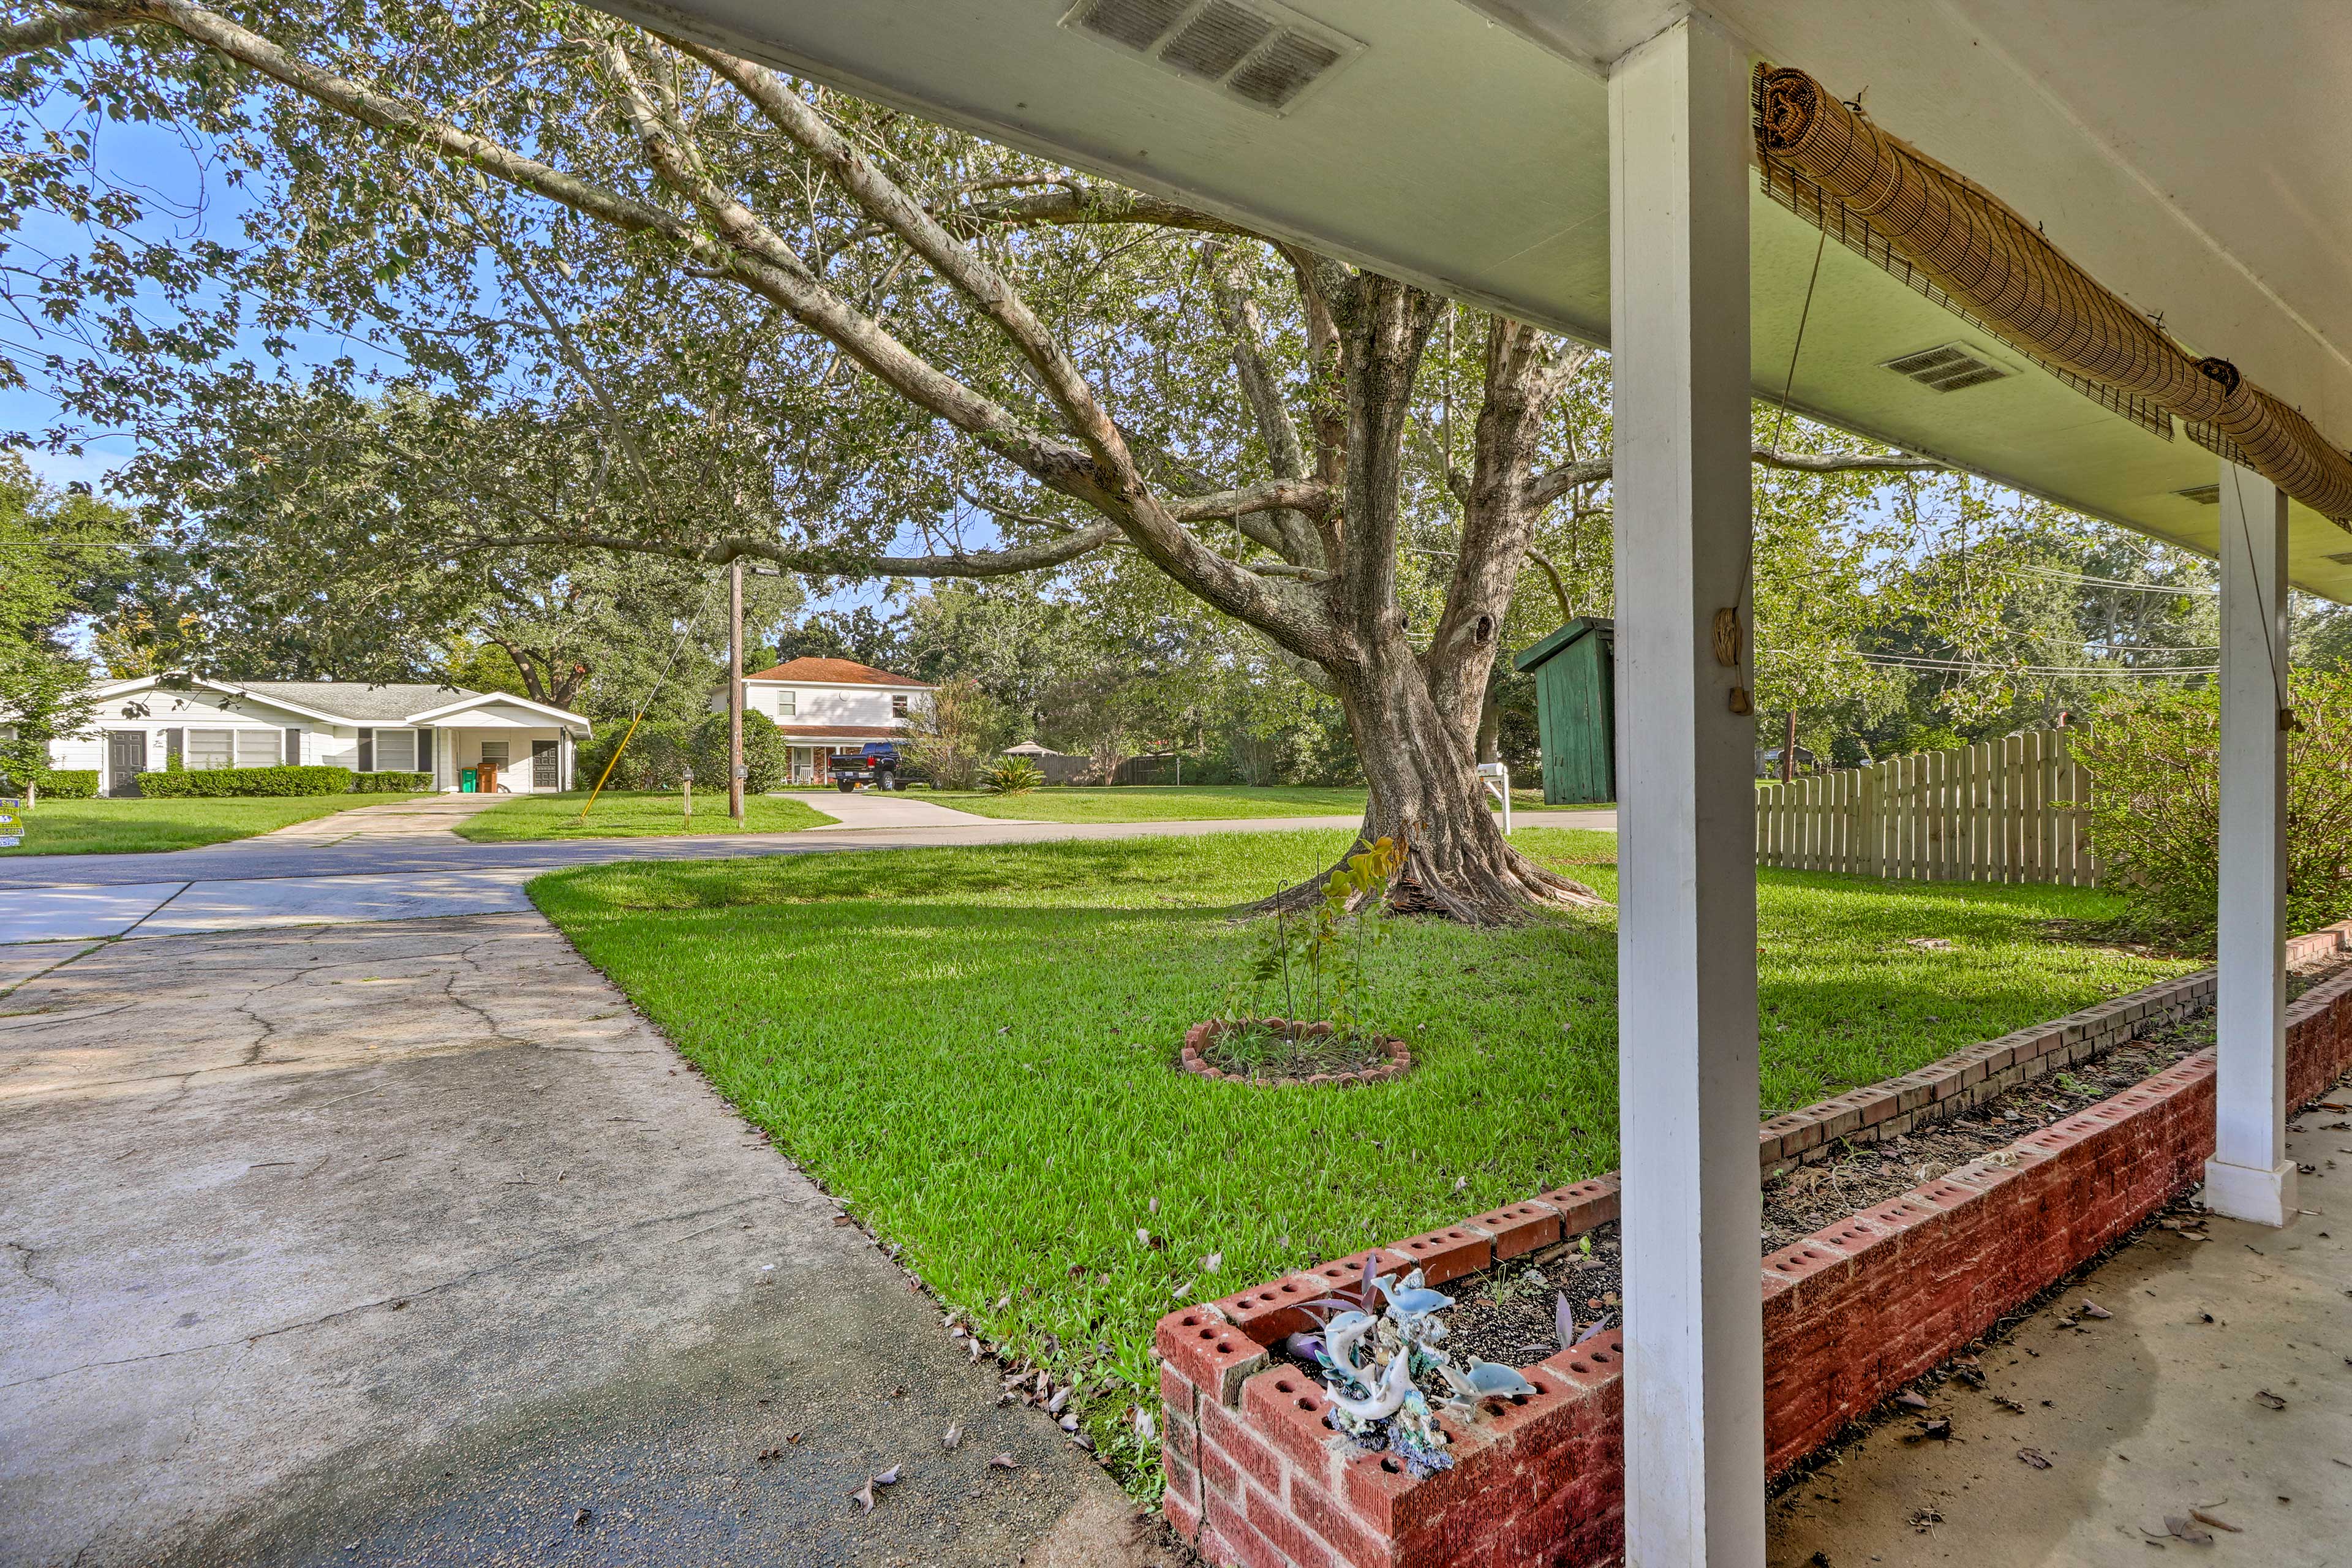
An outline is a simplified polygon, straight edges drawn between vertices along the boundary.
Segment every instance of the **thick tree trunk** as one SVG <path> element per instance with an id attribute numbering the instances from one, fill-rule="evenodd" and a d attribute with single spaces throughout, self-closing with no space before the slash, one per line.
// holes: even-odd
<path id="1" fill-rule="evenodd" d="M 1608 907 L 1593 889 L 1538 865 L 1506 840 L 1462 741 L 1462 727 L 1444 716 L 1428 690 L 1426 678 L 1401 637 L 1369 668 L 1332 673 L 1370 785 L 1367 812 L 1360 836 L 1364 844 L 1387 837 L 1405 846 L 1406 858 L 1391 906 L 1403 912 L 1439 913 L 1469 924 L 1494 925 L 1513 922 L 1530 910 Z M 1263 909 L 1304 907 L 1320 897 L 1322 875 L 1267 900 Z"/>

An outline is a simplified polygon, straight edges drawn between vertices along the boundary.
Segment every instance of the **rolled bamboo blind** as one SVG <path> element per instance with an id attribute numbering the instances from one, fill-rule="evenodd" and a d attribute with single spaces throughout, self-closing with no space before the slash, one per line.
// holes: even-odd
<path id="1" fill-rule="evenodd" d="M 2034 227 L 1981 188 L 1881 130 L 1801 69 L 1758 66 L 1755 81 L 1755 140 L 1763 161 L 1795 170 L 1870 224 L 1892 248 L 1991 329 L 2064 370 L 2147 400 L 2235 443 L 2245 463 L 2303 502 L 2341 524 L 2352 518 L 2352 458 L 2328 442 L 2302 415 L 2246 381 L 2228 360 L 2189 355 L 2156 325 L 2073 263 Z"/>

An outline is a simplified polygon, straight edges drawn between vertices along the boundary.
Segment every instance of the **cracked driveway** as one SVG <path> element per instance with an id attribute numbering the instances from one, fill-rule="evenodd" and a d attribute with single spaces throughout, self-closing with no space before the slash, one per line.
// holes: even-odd
<path id="1" fill-rule="evenodd" d="M 1113 1563 L 1150 1560 L 1118 1490 L 1034 1411 L 995 1406 L 996 1378 L 956 1352 L 929 1304 L 826 1197 L 733 1113 L 535 912 L 0 949 L 0 1563 Z M 905 1479 L 863 1516 L 847 1497 L 865 1477 L 898 1464 Z M 951 1422 L 967 1435 L 953 1453 L 939 1438 Z"/>

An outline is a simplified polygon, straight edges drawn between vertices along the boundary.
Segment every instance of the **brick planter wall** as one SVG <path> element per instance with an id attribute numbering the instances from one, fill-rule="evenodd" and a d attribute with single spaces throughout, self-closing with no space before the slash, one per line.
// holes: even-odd
<path id="1" fill-rule="evenodd" d="M 1266 1348 L 1309 1321 L 1300 1305 L 1360 1275 L 1366 1252 L 1165 1317 L 1159 1326 L 1168 1519 L 1213 1563 L 1254 1568 L 1429 1568 L 1440 1564 L 1604 1564 L 1622 1552 L 1622 1339 L 1610 1333 L 1524 1370 L 1540 1393 L 1473 1427 L 1446 1417 L 1455 1468 L 1415 1482 L 1389 1456 L 1364 1453 L 1322 1424 L 1327 1397 L 1316 1377 L 1272 1362 Z M 2207 1051 L 2078 1114 L 1761 1259 L 1768 1468 L 1783 1470 L 2199 1182 L 2213 1144 L 2214 1063 Z M 1835 1140 L 1885 1136 L 2097 1052 L 2208 1003 L 2214 977 L 2207 970 L 2126 996 L 1764 1124 L 1760 1162 L 1768 1172 Z M 1612 1173 L 1374 1250 L 1382 1270 L 1421 1266 L 1435 1284 L 1589 1230 L 1617 1216 L 1617 1181 Z M 2290 1097 L 2298 1105 L 2326 1091 L 2352 1064 L 2352 970 L 2309 990 L 2288 1011 Z M 2288 944 L 2293 963 L 2352 948 L 2350 921 Z"/>

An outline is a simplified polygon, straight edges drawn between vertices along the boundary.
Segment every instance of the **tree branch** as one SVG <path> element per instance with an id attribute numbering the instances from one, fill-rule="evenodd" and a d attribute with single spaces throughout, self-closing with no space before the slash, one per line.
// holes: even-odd
<path id="1" fill-rule="evenodd" d="M 1751 449 L 1751 459 L 1756 465 L 1788 471 L 1813 473 L 1866 472 L 1942 472 L 1947 466 L 1934 459 L 1906 455 L 1810 454 L 1782 452 L 1759 445 Z M 1530 503 L 1539 508 L 1549 505 L 1574 488 L 1612 479 L 1613 471 L 1612 457 L 1567 463 L 1533 477 L 1528 482 Z"/>
<path id="2" fill-rule="evenodd" d="M 106 15 L 76 10 L 54 12 L 0 27 L 0 59 L 45 49 L 62 47 L 79 41 L 141 25 L 142 18 L 124 15 Z"/>
<path id="3" fill-rule="evenodd" d="M 790 571 L 825 576 L 882 576 L 978 578 L 1016 574 L 1057 566 L 1089 553 L 1119 537 L 1116 525 L 1104 521 L 1047 542 L 997 550 L 904 557 L 793 547 L 740 537 L 724 537 L 701 546 L 607 534 L 580 532 L 474 539 L 461 542 L 456 548 L 462 552 L 542 545 L 600 549 L 617 552 L 651 555 L 709 565 L 725 565 L 741 557 L 765 560 Z"/>

